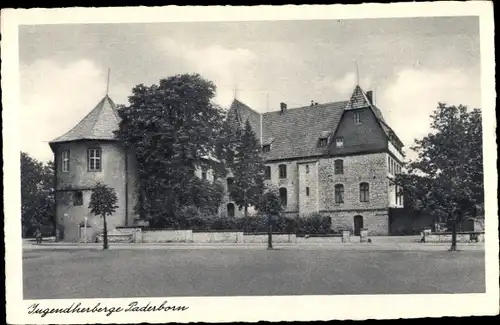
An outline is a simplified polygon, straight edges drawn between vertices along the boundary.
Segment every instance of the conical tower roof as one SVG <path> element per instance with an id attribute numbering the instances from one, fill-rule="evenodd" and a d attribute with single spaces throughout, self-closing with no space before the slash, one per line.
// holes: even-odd
<path id="1" fill-rule="evenodd" d="M 50 146 L 57 143 L 83 140 L 114 140 L 116 139 L 113 132 L 118 129 L 120 120 L 115 103 L 111 99 L 107 94 L 89 114 L 82 119 L 78 124 L 66 133 L 51 141 Z"/>

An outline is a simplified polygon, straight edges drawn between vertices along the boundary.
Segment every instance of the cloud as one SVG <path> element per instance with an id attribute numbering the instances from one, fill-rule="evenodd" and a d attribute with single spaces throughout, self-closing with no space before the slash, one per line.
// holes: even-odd
<path id="1" fill-rule="evenodd" d="M 480 81 L 467 71 L 454 69 L 435 70 L 404 69 L 395 74 L 387 87 L 377 93 L 376 100 L 377 104 L 381 109 L 386 119 L 404 143 L 407 150 L 413 145 L 414 139 L 424 137 L 430 130 L 430 116 L 440 101 L 452 105 L 463 105 L 480 108 Z"/>
<path id="2" fill-rule="evenodd" d="M 25 133 L 21 139 L 21 150 L 26 151 L 38 159 L 45 160 L 54 159 L 49 147 L 48 142 L 68 131 L 80 121 L 84 116 L 90 112 L 105 94 L 106 90 L 106 73 L 90 60 L 78 60 L 62 66 L 51 60 L 38 60 L 29 65 L 20 65 L 21 91 L 21 128 Z M 120 98 L 127 97 L 120 85 L 113 85 L 110 95 L 114 99 L 113 94 L 120 93 Z"/>
<path id="3" fill-rule="evenodd" d="M 357 84 L 357 78 L 355 72 L 351 72 L 346 74 L 342 78 L 336 79 L 332 82 L 334 91 L 338 96 L 349 98 Z M 359 84 L 365 91 L 370 89 L 372 82 L 370 77 L 364 77 L 359 80 Z"/>
<path id="4" fill-rule="evenodd" d="M 248 73 L 256 56 L 252 51 L 242 48 L 236 48 L 232 49 L 223 47 L 219 45 L 214 45 L 203 48 L 196 47 L 194 44 L 180 43 L 170 38 L 166 38 L 161 40 L 161 48 L 170 55 L 182 60 L 188 65 L 192 72 L 196 72 L 215 83 L 217 87 L 216 102 L 225 107 L 229 106 L 230 103 L 234 97 L 234 88 L 242 84 L 244 79 L 245 88 L 249 85 L 251 78 Z"/>

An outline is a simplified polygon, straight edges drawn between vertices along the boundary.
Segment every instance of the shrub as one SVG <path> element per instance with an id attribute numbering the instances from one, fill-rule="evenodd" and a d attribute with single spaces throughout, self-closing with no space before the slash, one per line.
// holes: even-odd
<path id="1" fill-rule="evenodd" d="M 327 216 L 323 216 L 316 213 L 305 215 L 306 216 L 296 218 L 296 232 L 303 234 L 321 234 L 332 233 L 331 226 L 331 218 Z"/>

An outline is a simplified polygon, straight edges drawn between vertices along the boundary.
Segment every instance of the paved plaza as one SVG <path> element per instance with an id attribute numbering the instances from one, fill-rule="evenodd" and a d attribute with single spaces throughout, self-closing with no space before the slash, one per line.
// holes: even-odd
<path id="1" fill-rule="evenodd" d="M 37 249 L 24 247 L 23 259 L 24 299 L 144 297 L 187 296 L 305 295 L 380 294 L 480 293 L 485 291 L 484 252 L 482 247 L 464 245 L 462 252 L 448 252 L 445 245 L 428 245 L 426 249 L 397 249 L 389 245 L 377 247 L 358 244 L 326 248 L 312 245 L 299 247 L 277 245 L 277 250 L 267 250 L 261 245 L 190 246 L 130 246 L 113 244 L 109 251 L 102 251 L 98 247 L 58 246 L 42 245 Z"/>

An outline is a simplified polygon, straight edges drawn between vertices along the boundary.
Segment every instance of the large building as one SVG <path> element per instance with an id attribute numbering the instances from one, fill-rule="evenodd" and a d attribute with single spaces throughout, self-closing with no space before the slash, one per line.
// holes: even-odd
<path id="1" fill-rule="evenodd" d="M 266 181 L 278 187 L 285 213 L 290 216 L 304 216 L 316 213 L 331 217 L 333 227 L 351 228 L 356 234 L 365 226 L 371 234 L 387 234 L 389 230 L 388 208 L 403 206 L 402 197 L 389 179 L 401 170 L 403 144 L 384 120 L 380 110 L 373 104 L 371 92 L 365 93 L 358 85 L 348 101 L 323 104 L 313 104 L 306 107 L 290 108 L 283 102 L 277 111 L 259 113 L 235 99 L 228 112 L 228 118 L 242 126 L 248 120 L 260 141 L 266 166 Z M 85 223 L 89 228 L 86 234 L 96 234 L 102 230 L 102 219 L 92 215 L 88 208 L 92 187 L 98 182 L 106 183 L 117 191 L 119 209 L 107 219 L 109 229 L 121 226 L 132 226 L 138 221 L 134 208 L 138 199 L 134 153 L 127 151 L 112 133 L 118 129 L 119 117 L 114 102 L 106 95 L 89 114 L 67 133 L 50 142 L 56 164 L 56 218 L 58 226 L 67 241 L 79 240 L 82 235 L 82 227 Z M 235 206 L 230 197 L 226 194 L 219 210 L 230 218 L 243 215 Z M 211 172 L 199 168 L 198 175 L 211 181 Z M 233 176 L 229 173 L 225 182 L 229 187 Z"/>
<path id="2" fill-rule="evenodd" d="M 229 111 L 229 117 L 243 126 L 248 120 L 261 142 L 263 157 L 266 163 L 266 182 L 277 186 L 287 215 L 304 216 L 316 213 L 331 217 L 333 228 L 348 228 L 358 235 L 360 228 L 368 228 L 370 234 L 386 235 L 389 231 L 389 208 L 403 207 L 403 195 L 389 180 L 400 171 L 403 158 L 403 144 L 384 119 L 380 110 L 373 102 L 371 91 L 365 92 L 357 85 L 348 101 L 319 104 L 314 103 L 306 107 L 288 108 L 286 103 L 281 103 L 279 110 L 261 114 L 235 99 Z M 229 198 L 225 204 L 230 212 L 236 211 Z"/>

